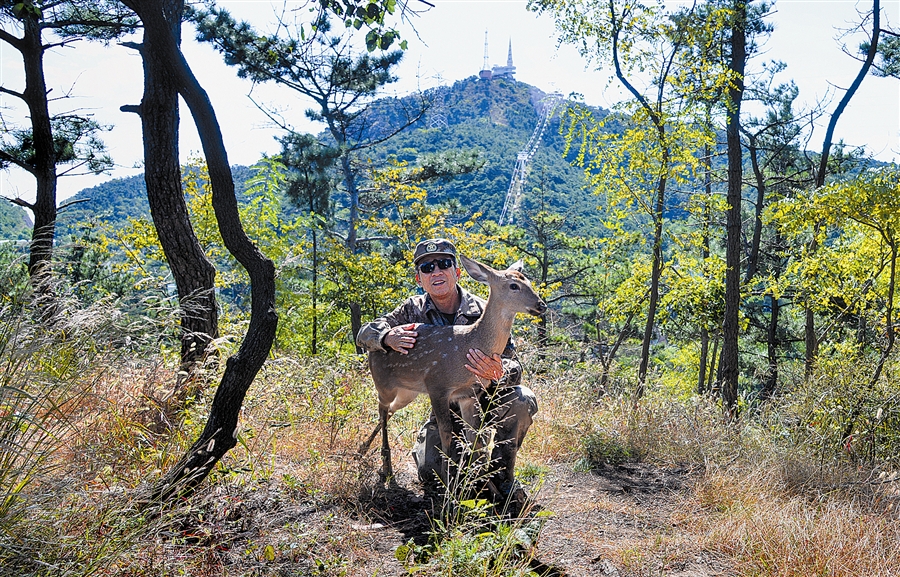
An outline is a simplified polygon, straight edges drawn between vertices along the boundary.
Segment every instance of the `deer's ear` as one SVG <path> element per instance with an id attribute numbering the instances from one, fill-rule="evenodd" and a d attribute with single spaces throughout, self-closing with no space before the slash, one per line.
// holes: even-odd
<path id="1" fill-rule="evenodd" d="M 521 273 L 524 271 L 524 260 L 520 259 L 508 267 L 508 270 L 513 271 L 515 271 Z"/>
<path id="2" fill-rule="evenodd" d="M 460 255 L 460 260 L 464 266 L 468 274 L 476 281 L 487 284 L 489 282 L 490 274 L 493 271 L 488 266 L 468 258 L 464 256 Z"/>

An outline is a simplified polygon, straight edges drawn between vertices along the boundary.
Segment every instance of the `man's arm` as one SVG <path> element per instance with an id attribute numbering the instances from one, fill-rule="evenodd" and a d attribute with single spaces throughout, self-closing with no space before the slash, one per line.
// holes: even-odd
<path id="1" fill-rule="evenodd" d="M 370 322 L 363 324 L 356 338 L 357 344 L 368 351 L 377 351 L 386 352 L 390 348 L 405 353 L 405 349 L 413 347 L 417 333 L 411 328 L 412 324 L 421 322 L 414 312 L 415 307 L 411 306 L 411 298 L 407 300 L 391 312 Z"/>

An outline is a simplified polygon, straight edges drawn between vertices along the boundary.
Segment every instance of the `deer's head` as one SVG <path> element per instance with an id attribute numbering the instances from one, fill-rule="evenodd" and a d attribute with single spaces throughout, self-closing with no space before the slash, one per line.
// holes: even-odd
<path id="1" fill-rule="evenodd" d="M 504 309 L 538 316 L 546 312 L 547 306 L 534 290 L 530 282 L 522 272 L 524 263 L 521 259 L 505 270 L 498 271 L 484 264 L 459 254 L 460 260 L 468 274 L 477 281 L 490 286 L 491 300 Z"/>

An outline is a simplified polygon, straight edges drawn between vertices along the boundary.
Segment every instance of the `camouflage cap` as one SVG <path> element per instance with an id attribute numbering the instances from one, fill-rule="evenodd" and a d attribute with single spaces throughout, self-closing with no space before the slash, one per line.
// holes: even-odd
<path id="1" fill-rule="evenodd" d="M 444 255 L 456 258 L 457 254 L 456 249 L 452 242 L 446 239 L 437 238 L 423 241 L 417 244 L 414 254 L 414 265 L 418 265 L 422 260 L 428 257 Z"/>

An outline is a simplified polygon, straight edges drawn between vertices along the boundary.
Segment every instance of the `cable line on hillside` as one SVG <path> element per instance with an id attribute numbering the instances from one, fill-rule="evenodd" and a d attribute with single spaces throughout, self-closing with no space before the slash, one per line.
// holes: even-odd
<path id="1" fill-rule="evenodd" d="M 539 114 L 540 116 L 537 125 L 524 149 L 518 153 L 510 184 L 498 224 L 502 225 L 511 224 L 520 204 L 525 185 L 527 180 L 528 164 L 536 153 L 550 120 L 564 100 L 562 93 L 555 92 L 542 99 L 539 104 L 540 108 Z"/>

